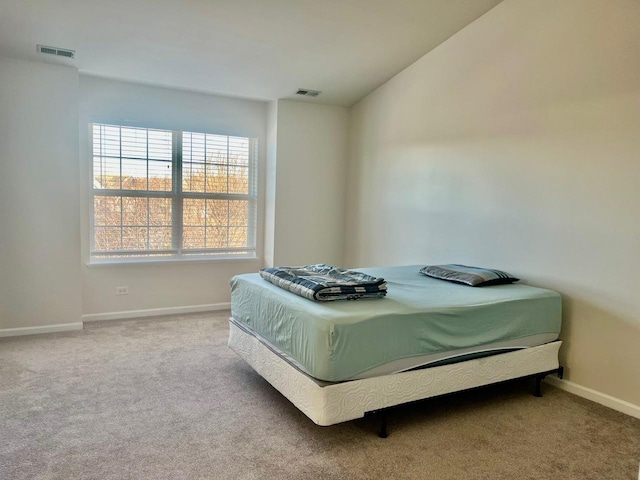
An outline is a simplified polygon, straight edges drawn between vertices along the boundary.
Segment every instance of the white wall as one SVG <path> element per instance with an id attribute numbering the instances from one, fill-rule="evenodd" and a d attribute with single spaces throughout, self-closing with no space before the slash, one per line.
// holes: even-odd
<path id="1" fill-rule="evenodd" d="M 13 328 L 78 322 L 83 313 L 86 319 L 118 312 L 223 304 L 229 301 L 228 280 L 232 275 L 256 271 L 264 265 L 263 250 L 265 244 L 268 260 L 278 263 L 342 262 L 344 212 L 344 176 L 346 161 L 348 110 L 341 107 L 329 107 L 285 101 L 268 103 L 139 85 L 79 75 L 75 69 L 45 64 L 2 59 L 0 92 L 2 177 L 0 240 L 1 279 L 0 328 Z M 260 207 L 258 250 L 260 258 L 248 260 L 221 260 L 121 265 L 88 266 L 91 160 L 88 153 L 88 125 L 91 121 L 133 122 L 161 128 L 178 128 L 257 137 L 259 141 Z M 264 222 L 265 179 L 269 182 L 270 224 Z M 115 286 L 129 286 L 129 295 L 115 295 Z M 266 162 L 268 149 L 271 168 L 267 173 Z M 307 206 L 301 209 L 301 197 Z M 265 227 L 269 238 L 265 243 Z"/>
<path id="2" fill-rule="evenodd" d="M 352 110 L 347 233 L 347 264 L 351 266 L 391 264 L 465 263 L 505 269 L 528 283 L 561 291 L 564 305 L 562 362 L 571 381 L 640 406 L 640 254 L 640 27 L 640 2 L 633 0 L 506 0 L 358 103 Z"/>
<path id="3" fill-rule="evenodd" d="M 265 266 L 274 266 L 275 244 L 275 219 L 276 195 L 277 144 L 278 110 L 278 101 L 276 100 L 268 103 L 267 120 L 267 141 L 265 191 L 265 237 L 264 252 Z"/>
<path id="4" fill-rule="evenodd" d="M 277 265 L 299 265 L 321 263 L 341 265 L 343 261 L 344 242 L 345 196 L 349 110 L 344 107 L 327 106 L 280 99 L 272 109 L 272 115 L 277 115 L 277 151 L 275 165 L 276 169 L 274 197 L 274 240 L 273 263 Z"/>
<path id="5" fill-rule="evenodd" d="M 262 265 L 262 258 L 246 260 L 215 260 L 101 266 L 86 266 L 89 256 L 90 157 L 88 147 L 88 124 L 92 121 L 134 122 L 158 128 L 179 129 L 253 137 L 257 137 L 259 144 L 259 176 L 264 179 L 266 146 L 265 137 L 267 104 L 262 102 L 203 94 L 115 81 L 82 75 L 80 79 L 80 158 L 82 181 L 82 250 L 83 314 L 88 315 L 137 310 L 218 304 L 228 302 L 230 297 L 228 281 L 233 275 L 257 271 Z M 258 255 L 261 256 L 263 241 L 263 209 L 264 181 L 259 186 L 260 206 L 258 232 Z M 129 295 L 115 296 L 115 286 L 129 286 Z"/>
<path id="6" fill-rule="evenodd" d="M 78 177 L 78 118 L 77 107 L 78 73 L 76 69 L 48 64 L 22 61 L 0 57 L 0 329 L 66 324 L 80 322 L 81 313 L 79 200 Z"/>

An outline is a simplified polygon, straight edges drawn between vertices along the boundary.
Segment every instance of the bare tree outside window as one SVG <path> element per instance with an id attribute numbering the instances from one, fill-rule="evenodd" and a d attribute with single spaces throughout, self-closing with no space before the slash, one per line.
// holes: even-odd
<path id="1" fill-rule="evenodd" d="M 93 197 L 91 251 L 92 260 L 145 257 L 216 256 L 255 256 L 257 140 L 252 138 L 190 132 L 173 131 L 114 125 L 92 124 L 93 177 L 92 186 Z"/>

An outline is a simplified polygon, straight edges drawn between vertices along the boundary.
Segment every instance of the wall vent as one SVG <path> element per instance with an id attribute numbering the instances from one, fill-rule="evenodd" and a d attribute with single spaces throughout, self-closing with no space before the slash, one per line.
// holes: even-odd
<path id="1" fill-rule="evenodd" d="M 298 95 L 308 96 L 312 97 L 316 97 L 322 92 L 320 91 L 313 90 L 307 89 L 297 89 L 299 90 L 295 93 Z"/>
<path id="2" fill-rule="evenodd" d="M 49 46 L 41 45 L 37 45 L 37 49 L 38 53 L 53 55 L 62 57 L 66 58 L 75 59 L 75 50 L 63 49 Z"/>

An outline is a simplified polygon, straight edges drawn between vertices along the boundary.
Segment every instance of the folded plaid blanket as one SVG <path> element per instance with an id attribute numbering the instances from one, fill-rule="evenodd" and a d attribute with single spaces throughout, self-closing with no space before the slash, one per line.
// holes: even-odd
<path id="1" fill-rule="evenodd" d="M 362 298 L 383 298 L 387 292 L 385 279 L 373 277 L 357 271 L 345 270 L 333 266 L 322 264 L 313 265 L 297 267 L 278 267 L 261 269 L 260 274 L 263 278 L 277 286 L 308 299 L 318 301 L 351 300 Z"/>

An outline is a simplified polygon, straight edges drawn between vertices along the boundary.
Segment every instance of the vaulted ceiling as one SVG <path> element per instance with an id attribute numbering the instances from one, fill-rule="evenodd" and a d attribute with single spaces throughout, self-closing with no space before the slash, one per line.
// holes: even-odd
<path id="1" fill-rule="evenodd" d="M 298 88 L 321 90 L 322 94 L 311 102 L 350 106 L 496 5 L 502 0 L 111 0 L 0 0 L 0 55 L 39 61 L 50 61 L 74 65 L 83 73 L 137 82 L 267 100 L 291 97 Z M 76 50 L 76 59 L 67 60 L 36 53 L 37 44 Z"/>

